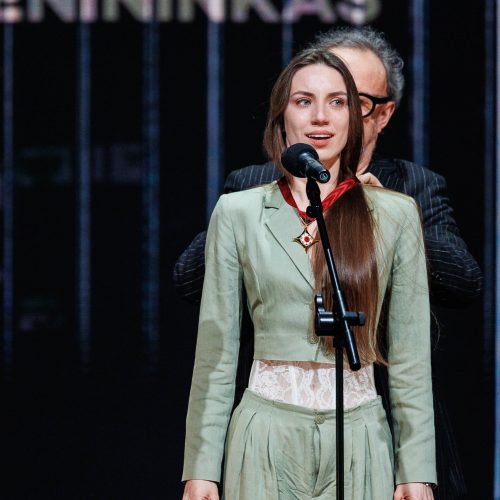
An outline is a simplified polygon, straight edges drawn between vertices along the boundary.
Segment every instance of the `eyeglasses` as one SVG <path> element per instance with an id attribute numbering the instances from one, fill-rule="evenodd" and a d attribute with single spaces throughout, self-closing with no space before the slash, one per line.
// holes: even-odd
<path id="1" fill-rule="evenodd" d="M 382 97 L 378 97 L 374 96 L 364 93 L 359 93 L 360 104 L 363 118 L 367 117 L 375 111 L 376 105 L 380 104 L 384 104 L 392 100 L 390 96 Z"/>

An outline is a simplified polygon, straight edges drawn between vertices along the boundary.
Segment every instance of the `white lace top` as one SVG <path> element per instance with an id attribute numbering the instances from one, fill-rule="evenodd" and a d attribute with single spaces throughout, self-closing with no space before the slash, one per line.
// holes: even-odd
<path id="1" fill-rule="evenodd" d="M 265 398 L 273 400 L 320 410 L 335 409 L 336 403 L 335 376 L 335 365 L 323 363 L 265 360 L 254 360 L 251 371 L 249 383 L 249 389 Z M 377 397 L 374 380 L 372 363 L 355 372 L 344 368 L 344 405 L 345 409 L 353 408 L 361 404 L 371 401 Z"/>

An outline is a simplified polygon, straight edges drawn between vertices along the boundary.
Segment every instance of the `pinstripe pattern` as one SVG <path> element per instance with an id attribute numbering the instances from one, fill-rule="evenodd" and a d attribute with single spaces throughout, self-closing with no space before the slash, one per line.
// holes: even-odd
<path id="1" fill-rule="evenodd" d="M 421 209 L 430 271 L 431 301 L 436 304 L 454 304 L 467 302 L 477 297 L 482 290 L 482 274 L 476 261 L 468 251 L 465 242 L 461 239 L 457 225 L 453 217 L 453 211 L 450 205 L 444 178 L 428 169 L 404 160 L 394 160 L 376 159 L 370 165 L 367 170 L 377 177 L 385 187 L 401 192 L 413 197 Z M 180 257 L 174 268 L 174 283 L 179 294 L 186 299 L 197 302 L 200 298 L 204 271 L 204 249 L 206 232 L 199 233 Z M 269 162 L 263 165 L 253 165 L 231 172 L 225 183 L 224 192 L 232 192 L 271 182 L 281 175 L 280 170 Z"/>

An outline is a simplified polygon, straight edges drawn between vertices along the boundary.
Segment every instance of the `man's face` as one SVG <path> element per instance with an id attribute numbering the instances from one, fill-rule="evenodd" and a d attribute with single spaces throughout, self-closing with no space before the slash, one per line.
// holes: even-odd
<path id="1" fill-rule="evenodd" d="M 377 97 L 383 97 L 387 96 L 387 88 L 385 68 L 380 60 L 374 53 L 369 50 L 363 50 L 341 47 L 337 47 L 331 50 L 336 55 L 343 59 L 350 71 L 356 84 L 358 92 L 365 93 Z M 375 147 L 378 135 L 385 127 L 389 121 L 395 109 L 395 103 L 391 101 L 385 104 L 380 104 L 376 106 L 374 112 L 365 118 L 363 120 L 364 129 L 363 152 L 358 169 L 358 173 L 362 173 L 366 168 L 372 157 Z"/>

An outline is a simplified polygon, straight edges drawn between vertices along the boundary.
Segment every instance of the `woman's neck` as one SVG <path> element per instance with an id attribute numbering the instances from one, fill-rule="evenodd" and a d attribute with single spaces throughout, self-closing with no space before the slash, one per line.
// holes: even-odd
<path id="1" fill-rule="evenodd" d="M 307 178 L 299 178 L 289 175 L 287 179 L 290 187 L 291 192 L 299 210 L 304 211 L 310 205 L 306 190 Z M 337 186 L 338 170 L 330 170 L 331 177 L 329 181 L 323 184 L 319 183 L 321 201 Z"/>

